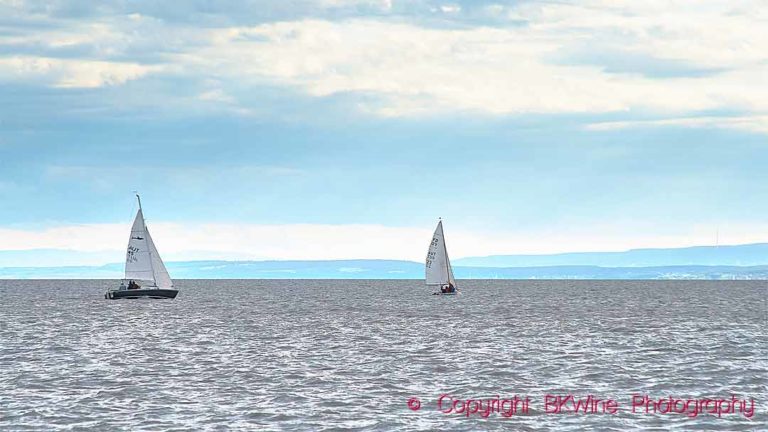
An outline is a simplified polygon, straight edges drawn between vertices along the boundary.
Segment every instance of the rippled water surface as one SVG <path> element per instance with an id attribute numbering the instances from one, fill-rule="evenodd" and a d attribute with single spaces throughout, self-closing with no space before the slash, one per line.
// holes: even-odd
<path id="1" fill-rule="evenodd" d="M 176 300 L 103 300 L 103 291 L 115 281 L 0 281 L 0 429 L 5 430 L 338 430 L 626 430 L 635 428 L 737 430 L 768 430 L 768 286 L 767 282 L 463 281 L 463 294 L 456 297 L 432 296 L 420 281 L 187 281 L 176 281 L 181 291 Z M 754 398 L 756 414 L 750 419 L 738 413 L 719 417 L 703 414 L 693 419 L 679 414 L 641 414 L 628 411 L 634 393 L 660 398 Z M 506 418 L 495 412 L 487 418 L 440 413 L 436 402 L 442 393 L 465 399 L 528 396 L 531 400 L 529 413 Z M 621 409 L 617 414 L 556 415 L 543 412 L 546 393 L 616 399 Z M 412 412 L 406 401 L 419 397 L 422 409 Z"/>

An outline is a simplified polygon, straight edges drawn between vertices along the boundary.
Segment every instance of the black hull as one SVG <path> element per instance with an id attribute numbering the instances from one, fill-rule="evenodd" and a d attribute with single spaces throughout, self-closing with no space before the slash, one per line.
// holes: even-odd
<path id="1" fill-rule="evenodd" d="M 137 289 L 135 290 L 127 290 L 109 291 L 105 294 L 105 298 L 114 300 L 119 299 L 136 299 L 141 298 L 164 299 L 174 299 L 178 293 L 178 290 L 172 289 Z"/>

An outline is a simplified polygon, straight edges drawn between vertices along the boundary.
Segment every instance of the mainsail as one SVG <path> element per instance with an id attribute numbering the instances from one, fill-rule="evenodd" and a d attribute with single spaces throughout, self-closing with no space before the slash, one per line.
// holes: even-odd
<path id="1" fill-rule="evenodd" d="M 449 283 L 455 287 L 456 285 L 445 242 L 443 230 L 442 221 L 440 221 L 437 226 L 430 244 L 426 260 L 425 268 L 426 272 L 426 285 L 445 285 Z"/>
<path id="2" fill-rule="evenodd" d="M 152 286 L 160 288 L 172 288 L 173 284 L 165 266 L 157 250 L 146 226 L 141 208 L 139 208 L 132 227 L 126 256 L 125 277 L 127 279 L 152 282 Z"/>

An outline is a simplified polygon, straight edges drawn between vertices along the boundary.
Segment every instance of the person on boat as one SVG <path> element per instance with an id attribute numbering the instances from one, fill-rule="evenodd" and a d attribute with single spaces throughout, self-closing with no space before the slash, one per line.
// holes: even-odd
<path id="1" fill-rule="evenodd" d="M 455 292 L 455 288 L 450 282 L 447 287 L 447 291 L 448 293 L 452 293 Z"/>
<path id="2" fill-rule="evenodd" d="M 129 290 L 136 289 L 140 288 L 139 287 L 137 283 L 135 281 L 131 280 L 130 281 L 128 287 Z"/>

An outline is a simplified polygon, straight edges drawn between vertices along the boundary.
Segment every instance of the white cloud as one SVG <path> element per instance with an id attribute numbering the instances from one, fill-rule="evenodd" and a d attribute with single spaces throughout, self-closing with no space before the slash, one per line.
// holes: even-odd
<path id="1" fill-rule="evenodd" d="M 41 230 L 24 230 L 8 228 L 0 228 L 0 238 L 4 238 L 1 250 L 61 249 L 88 252 L 102 251 L 106 249 L 112 249 L 111 245 L 127 243 L 125 236 L 126 227 L 121 224 L 92 224 L 88 225 L 76 225 L 62 226 Z"/>
<path id="2" fill-rule="evenodd" d="M 238 89 L 264 85 L 290 86 L 316 98 L 348 93 L 364 96 L 357 105 L 362 111 L 383 116 L 419 116 L 459 111 L 498 115 L 526 113 L 561 113 L 652 112 L 674 119 L 703 111 L 723 109 L 760 117 L 768 114 L 768 52 L 763 46 L 768 37 L 768 13 L 764 1 L 669 1 L 587 0 L 575 2 L 523 2 L 512 5 L 490 5 L 479 9 L 480 16 L 491 16 L 495 25 L 510 19 L 510 26 L 489 27 L 460 21 L 472 13 L 451 2 L 437 6 L 445 19 L 461 25 L 438 27 L 420 25 L 420 16 L 364 17 L 334 21 L 320 19 L 290 20 L 243 27 L 197 27 L 178 22 L 171 23 L 143 14 L 132 14 L 127 20 L 108 15 L 91 22 L 18 35 L 0 36 L 0 44 L 7 46 L 35 46 L 55 51 L 70 47 L 88 50 L 88 59 L 57 59 L 41 56 L 0 57 L 0 79 L 38 79 L 62 87 L 94 87 L 116 84 L 157 72 L 226 83 L 229 88 L 197 90 L 189 101 L 249 109 L 254 101 L 238 100 Z M 342 8 L 359 12 L 390 11 L 392 3 L 386 0 L 319 0 L 303 4 L 310 10 Z M 601 63 L 601 57 L 615 54 L 647 60 L 646 70 L 614 70 Z M 699 68 L 709 72 L 704 74 L 652 75 L 653 68 L 667 63 L 668 67 Z M 150 66 L 139 62 L 115 63 L 114 59 L 142 56 L 149 52 L 163 66 Z"/>
<path id="3" fill-rule="evenodd" d="M 607 93 L 605 86 L 615 87 L 595 68 L 552 66 L 539 61 L 537 57 L 557 49 L 557 45 L 545 40 L 525 41 L 513 32 L 495 29 L 453 30 L 428 29 L 407 25 L 364 20 L 341 22 L 309 21 L 270 24 L 251 28 L 227 29 L 214 34 L 212 46 L 185 60 L 200 68 L 212 66 L 221 73 L 248 79 L 266 80 L 302 88 L 311 95 L 320 97 L 349 92 L 380 95 L 383 102 L 367 109 L 386 115 L 407 115 L 439 111 L 467 110 L 500 114 L 519 112 L 613 111 L 627 108 L 623 101 L 600 96 Z"/>
<path id="4" fill-rule="evenodd" d="M 590 16 L 591 9 L 565 5 L 551 5 L 534 12 L 519 10 L 531 25 L 506 29 L 485 27 L 462 29 L 425 28 L 410 24 L 361 19 L 336 22 L 314 20 L 274 23 L 251 27 L 217 30 L 211 36 L 211 45 L 178 60 L 195 69 L 214 70 L 223 75 L 253 83 L 269 82 L 301 88 L 310 95 L 321 97 L 349 92 L 379 96 L 379 102 L 361 106 L 367 111 L 389 116 L 404 116 L 449 111 L 470 111 L 495 114 L 605 112 L 648 110 L 672 114 L 724 108 L 768 112 L 768 53 L 751 43 L 741 45 L 731 35 L 705 38 L 686 37 L 688 27 L 678 28 L 651 15 L 652 9 L 636 24 L 621 11 L 606 9 Z M 683 61 L 695 67 L 726 67 L 719 73 L 705 76 L 650 78 L 638 73 L 609 73 L 599 65 L 569 65 L 551 62 L 560 54 L 593 43 L 598 48 L 645 54 L 663 60 Z M 734 18 L 716 15 L 711 25 L 722 29 L 732 21 L 741 28 L 739 34 L 750 40 L 768 40 L 768 26 L 743 14 Z M 628 38 L 614 35 L 623 31 L 631 32 Z M 674 33 L 675 41 L 667 41 L 668 33 Z M 626 20 L 630 26 L 626 31 L 621 26 Z M 655 25 L 663 28 L 655 35 Z M 612 42 L 598 42 L 602 37 Z"/>
<path id="5" fill-rule="evenodd" d="M 399 228 L 374 225 L 316 225 L 306 224 L 284 225 L 224 224 L 182 224 L 162 222 L 151 222 L 149 227 L 160 252 L 166 260 L 195 258 L 266 259 L 333 259 L 356 258 L 409 258 L 421 260 L 423 246 L 411 251 L 413 244 L 427 242 L 431 235 L 430 229 Z M 122 251 L 125 245 L 130 227 L 122 224 L 92 224 L 54 227 L 38 231 L 0 228 L 0 238 L 4 239 L 0 250 L 64 249 L 85 252 L 95 252 L 107 250 Z"/>
<path id="6" fill-rule="evenodd" d="M 123 84 L 128 81 L 140 78 L 152 71 L 162 68 L 155 66 L 145 66 L 134 63 L 129 63 L 98 61 L 91 61 L 24 56 L 17 56 L 6 58 L 0 58 L 0 80 L 41 81 L 54 87 L 89 88 Z"/>
<path id="7" fill-rule="evenodd" d="M 459 5 L 453 4 L 446 4 L 439 7 L 440 11 L 446 14 L 456 14 L 460 12 L 461 12 L 461 8 Z"/>
<path id="8" fill-rule="evenodd" d="M 635 121 L 600 122 L 587 125 L 586 129 L 590 130 L 603 131 L 635 128 L 673 126 L 701 128 L 720 128 L 740 130 L 750 132 L 768 134 L 768 116 L 743 116 L 739 117 L 700 117 L 676 118 L 657 120 Z"/>
<path id="9" fill-rule="evenodd" d="M 209 101 L 229 103 L 235 102 L 233 96 L 228 95 L 221 89 L 211 89 L 213 90 L 208 90 L 201 93 L 197 96 L 200 100 Z"/>
<path id="10" fill-rule="evenodd" d="M 197 259 L 261 260 L 400 259 L 422 262 L 433 227 L 390 227 L 378 225 L 328 225 L 306 224 L 267 225 L 249 224 L 185 224 L 150 221 L 150 230 L 161 254 L 166 261 Z M 657 227 L 607 223 L 573 228 L 563 227 L 534 231 L 523 229 L 492 233 L 447 226 L 446 231 L 451 258 L 500 254 L 537 254 L 586 251 L 616 251 L 642 247 L 675 247 L 714 244 L 716 227 L 708 225 L 691 226 L 676 232 L 659 232 Z M 101 252 L 105 263 L 122 261 L 127 240 L 128 224 L 92 224 L 53 227 L 43 230 L 0 228 L 1 250 L 59 249 L 90 253 Z M 720 226 L 720 244 L 738 244 L 764 241 L 768 239 L 755 234 L 768 232 L 767 224 L 741 224 Z M 88 262 L 93 265 L 94 254 Z"/>
<path id="11" fill-rule="evenodd" d="M 392 6 L 392 0 L 314 0 L 317 6 L 324 8 L 345 8 L 362 6 L 375 8 L 384 11 L 390 10 Z"/>
<path id="12" fill-rule="evenodd" d="M 691 0 L 648 0 L 640 2 L 629 0 L 579 0 L 581 1 L 552 3 L 526 2 L 515 8 L 512 17 L 530 22 L 539 32 L 550 34 L 561 33 L 563 42 L 567 44 L 569 37 L 587 40 L 596 48 L 603 46 L 614 46 L 631 53 L 642 52 L 661 58 L 684 60 L 707 66 L 732 68 L 763 63 L 767 56 L 762 43 L 768 36 L 768 15 L 765 11 L 765 0 L 742 1 L 716 0 L 701 1 Z"/>

